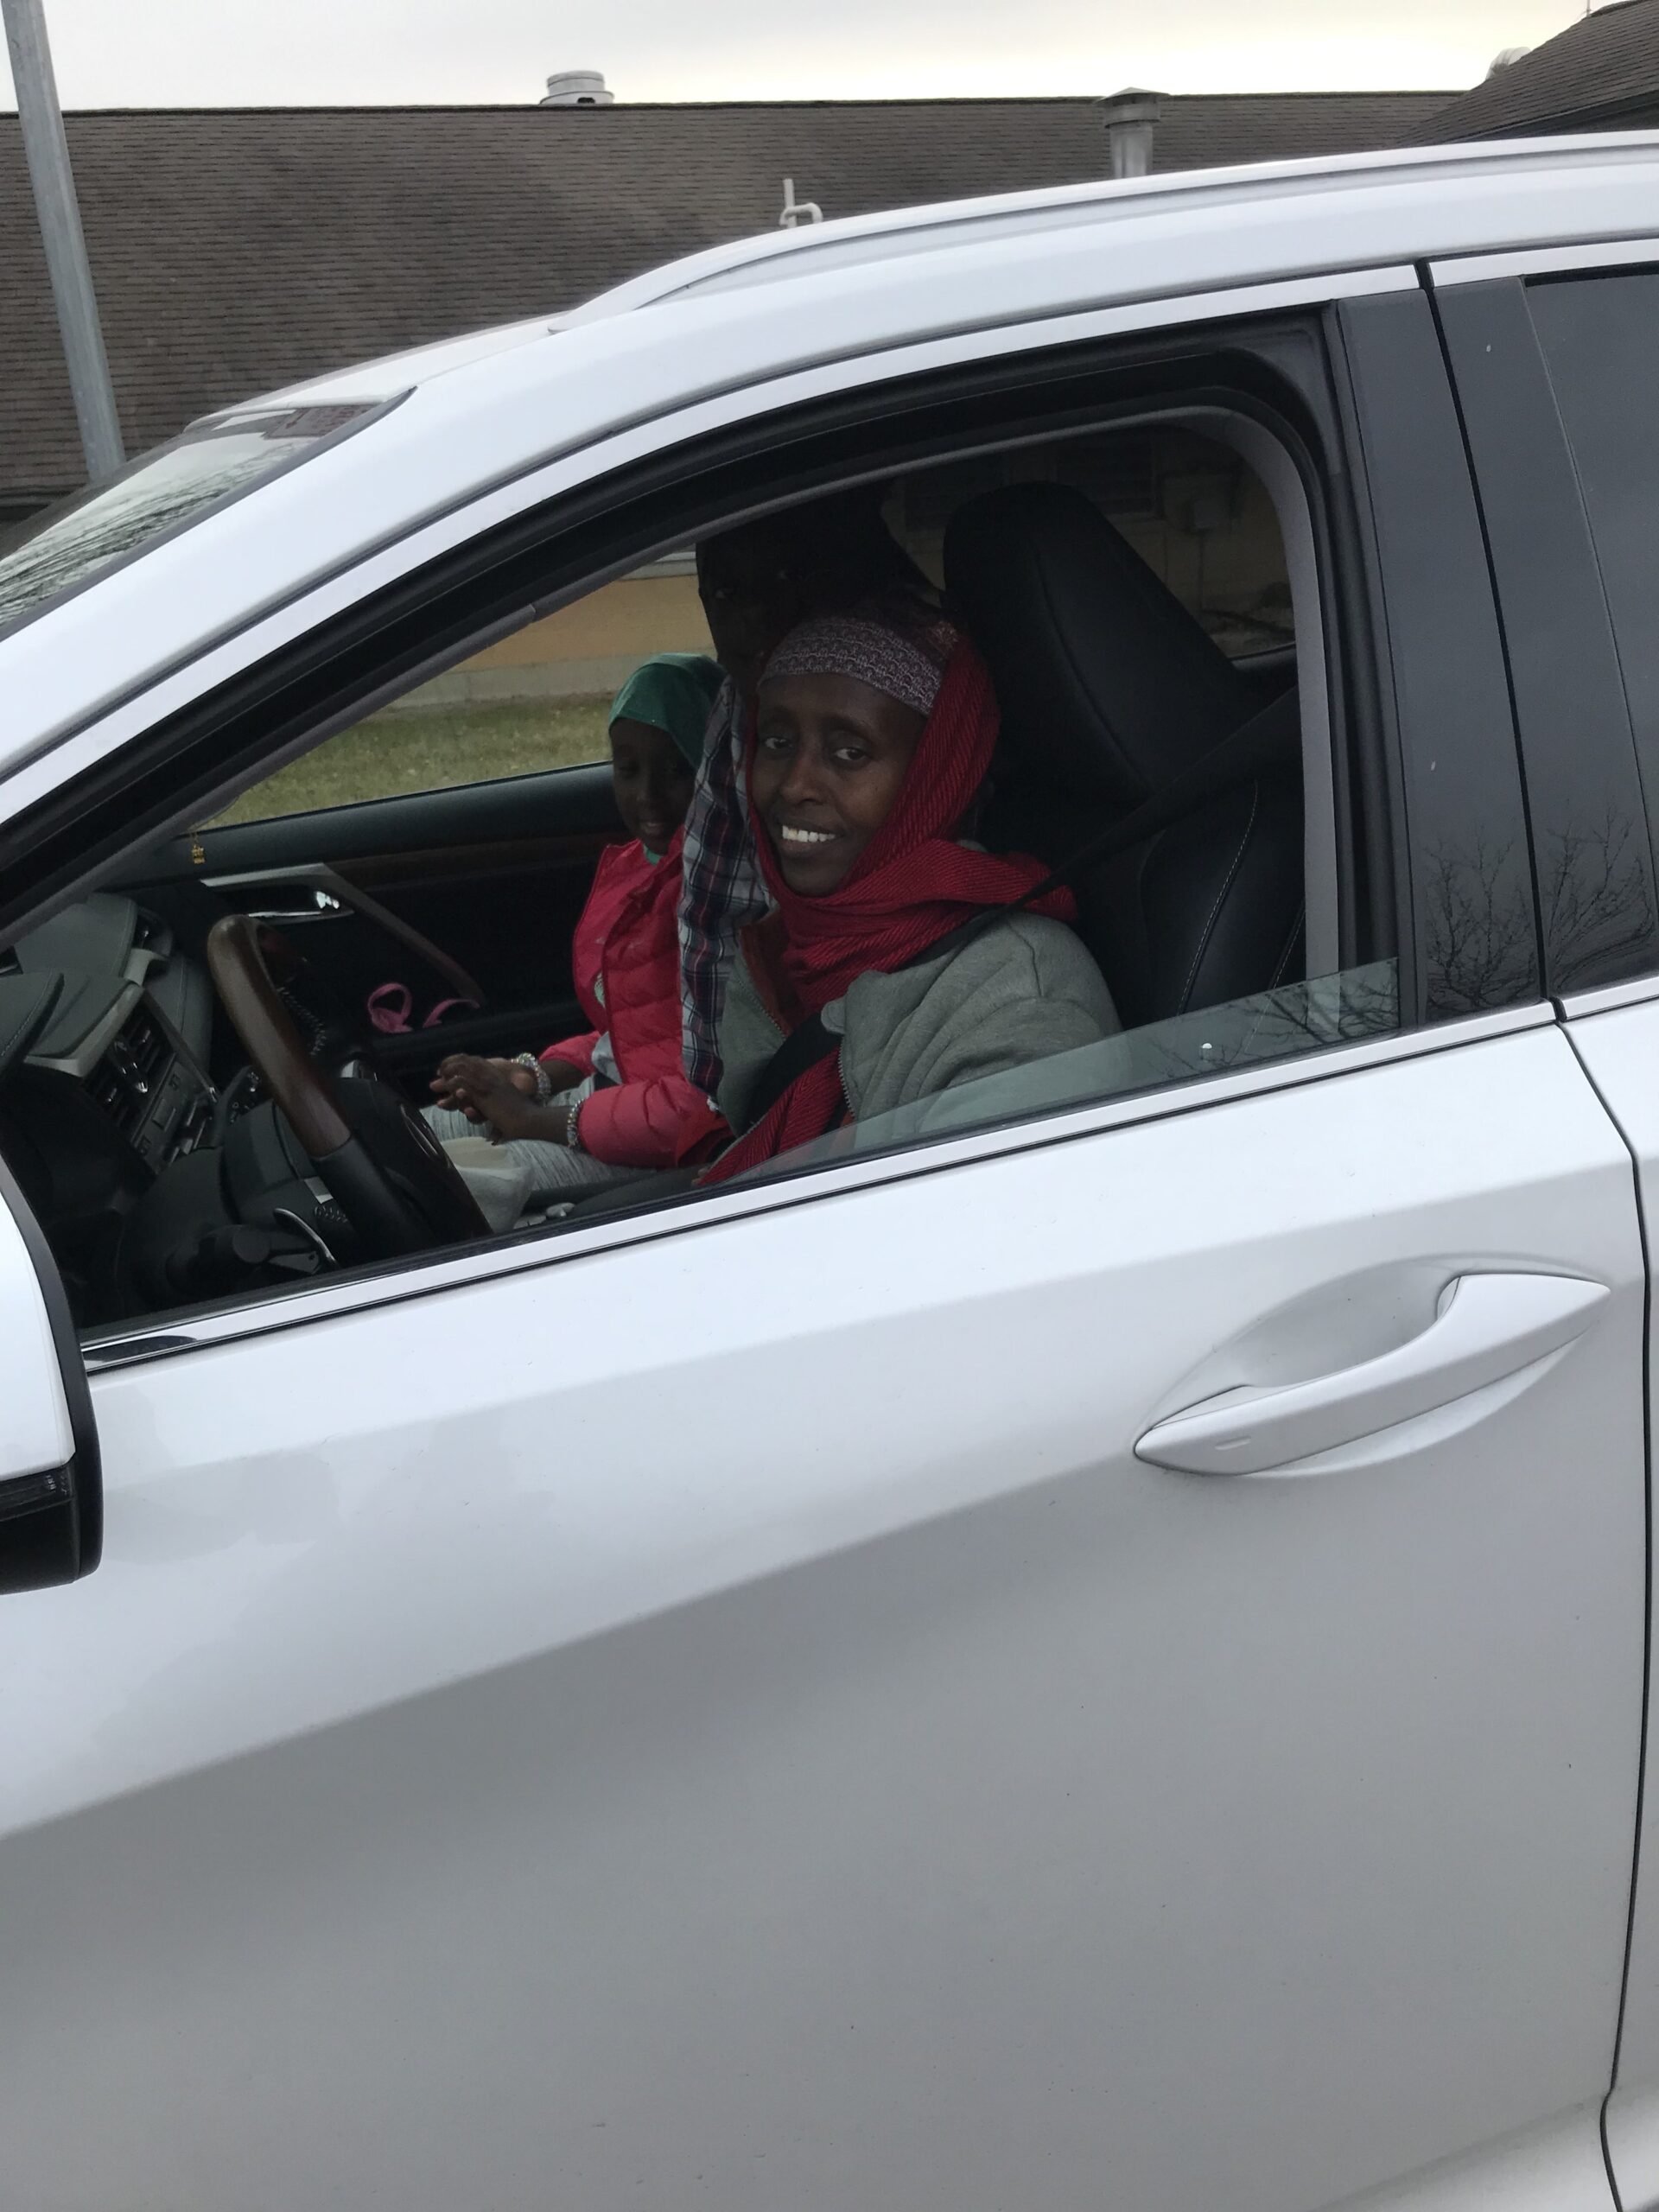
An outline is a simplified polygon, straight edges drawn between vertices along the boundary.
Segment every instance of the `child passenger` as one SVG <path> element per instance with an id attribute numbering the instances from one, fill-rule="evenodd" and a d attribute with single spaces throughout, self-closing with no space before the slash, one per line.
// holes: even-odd
<path id="1" fill-rule="evenodd" d="M 426 1111 L 494 1230 L 509 1229 L 532 1200 L 573 1195 L 691 1158 L 728 1133 L 707 1100 L 683 1072 L 678 924 L 683 826 L 721 670 L 703 656 L 665 653 L 643 663 L 616 695 L 609 721 L 613 790 L 631 842 L 606 849 L 572 942 L 573 980 L 593 1029 L 513 1061 L 453 1054 L 442 1064 L 431 1086 L 441 1102 Z"/>

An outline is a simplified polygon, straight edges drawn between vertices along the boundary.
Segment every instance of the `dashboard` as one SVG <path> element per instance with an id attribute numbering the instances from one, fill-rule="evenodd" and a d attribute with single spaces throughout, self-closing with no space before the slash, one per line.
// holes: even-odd
<path id="1" fill-rule="evenodd" d="M 0 952 L 0 971 L 56 972 L 69 977 L 121 982 L 147 993 L 159 1014 L 200 1065 L 205 1068 L 211 1046 L 213 1000 L 207 975 L 200 966 L 178 956 L 172 928 L 129 897 L 99 893 L 67 908 L 18 939 L 10 952 Z"/>
<path id="2" fill-rule="evenodd" d="M 99 893 L 69 907 L 0 953 L 0 1155 L 51 1245 L 78 1327 L 96 1336 L 111 1325 L 247 1294 L 281 1289 L 370 1255 L 357 1224 L 346 1213 L 221 1022 L 208 973 L 162 914 L 132 897 Z M 308 1049 L 325 1065 L 358 1145 L 397 1192 L 408 1179 L 391 1140 L 410 1116 L 397 1089 L 376 1080 L 324 979 L 302 961 L 276 987 Z"/>
<path id="3" fill-rule="evenodd" d="M 321 1170 L 241 1052 L 196 949 L 140 891 L 137 897 L 101 892 L 72 906 L 0 952 L 0 1156 L 52 1247 L 77 1325 L 95 1336 L 133 1319 L 295 1286 L 324 1271 L 408 1249 L 411 1234 L 439 1243 L 473 1233 L 476 1213 L 452 1171 L 434 1187 L 427 1158 L 437 1149 L 408 1095 L 411 1070 L 382 1066 L 332 979 L 274 930 L 260 957 L 279 954 L 274 985 L 303 1046 L 326 1073 L 351 1134 Z M 334 1189 L 356 1176 L 369 1228 Z M 423 1034 L 412 1039 L 424 1056 L 442 1048 Z M 419 1082 L 435 1059 L 413 1064 Z"/>
<path id="4" fill-rule="evenodd" d="M 0 1148 L 59 1257 L 77 1319 L 88 1323 L 118 1311 L 116 1258 L 123 1223 L 163 1173 L 207 1143 L 213 1132 L 217 1094 L 210 1076 L 214 1000 L 205 969 L 180 952 L 168 924 L 130 899 L 101 893 L 69 907 L 0 954 Z"/>

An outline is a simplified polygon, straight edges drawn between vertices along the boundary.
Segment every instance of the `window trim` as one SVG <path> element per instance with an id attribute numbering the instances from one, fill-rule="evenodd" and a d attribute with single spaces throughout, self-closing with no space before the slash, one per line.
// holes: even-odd
<path id="1" fill-rule="evenodd" d="M 1334 1081 L 1425 1055 L 1476 1046 L 1517 1033 L 1560 1026 L 1554 1005 L 1542 1001 L 1311 1052 L 1254 1069 L 1192 1080 L 1160 1090 L 911 1144 L 888 1154 L 818 1165 L 793 1177 L 753 1185 L 718 1186 L 692 1201 L 681 1195 L 648 1211 L 556 1231 L 532 1230 L 382 1269 L 156 1327 L 113 1330 L 84 1339 L 81 1352 L 92 1375 L 469 1287 L 478 1283 L 857 1193 L 1325 1081 Z"/>
<path id="2" fill-rule="evenodd" d="M 1555 1002 L 1562 1020 L 1569 1022 L 1659 1000 L 1659 972 L 1650 972 L 1643 976 L 1560 996 Z"/>
<path id="3" fill-rule="evenodd" d="M 1319 538 L 1306 488 L 1290 455 L 1279 440 L 1253 419 L 1218 410 L 1194 410 L 1193 416 L 1221 442 L 1228 444 L 1253 471 L 1272 502 L 1281 534 L 1291 597 L 1301 735 L 1303 784 L 1306 965 L 1314 976 L 1342 966 L 1340 868 L 1335 749 L 1338 731 L 1331 712 L 1332 658 L 1326 652 L 1325 628 L 1329 616 L 1319 574 Z"/>
<path id="4" fill-rule="evenodd" d="M 1581 273 L 1621 267 L 1659 264 L 1659 234 L 1587 243 L 1497 251 L 1478 251 L 1458 257 L 1433 260 L 1427 264 L 1430 283 L 1436 289 L 1500 278 Z"/>

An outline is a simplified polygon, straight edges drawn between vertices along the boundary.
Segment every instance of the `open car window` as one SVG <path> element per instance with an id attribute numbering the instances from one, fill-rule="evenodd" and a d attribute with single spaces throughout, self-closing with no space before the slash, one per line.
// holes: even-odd
<path id="1" fill-rule="evenodd" d="M 498 640 L 245 791 L 207 826 L 220 828 L 600 762 L 607 757 L 607 715 L 613 694 L 641 659 L 663 652 L 708 653 L 712 646 L 697 591 L 695 554 L 688 548 L 659 556 Z M 1235 449 L 1180 423 L 1151 423 L 1110 434 L 1075 437 L 1056 446 L 981 455 L 919 472 L 894 487 L 884 507 L 890 531 L 924 573 L 941 582 L 944 526 L 965 503 L 998 486 L 1028 481 L 1072 485 L 1104 514 L 1230 660 L 1267 662 L 1290 653 L 1295 633 L 1282 538 L 1268 491 Z"/>
<path id="2" fill-rule="evenodd" d="M 606 952 L 620 914 L 645 915 L 657 857 L 632 860 L 608 767 L 607 717 L 617 690 L 656 654 L 709 653 L 693 543 L 767 516 L 810 534 L 826 486 L 779 499 L 751 483 L 715 511 L 673 504 L 590 549 L 540 596 L 514 580 L 518 626 L 480 611 L 403 692 L 361 683 L 374 710 L 280 739 L 216 819 L 130 861 L 120 881 L 137 913 L 102 915 L 110 950 L 77 950 L 73 965 L 110 976 L 108 990 L 71 996 L 0 1098 L 0 1140 L 54 1244 L 88 1341 L 99 1347 L 169 1317 L 276 1301 L 346 1275 L 372 1300 L 380 1273 L 480 1236 L 478 1224 L 376 1244 L 293 1128 L 240 1045 L 209 941 L 231 919 L 287 941 L 275 986 L 312 1059 L 344 1085 L 388 1177 L 410 1179 L 409 1122 L 466 1184 L 493 1236 L 555 1240 L 603 1217 L 704 1203 L 690 1176 L 744 1131 L 776 1038 L 719 1039 L 724 1077 L 684 1067 L 679 986 L 685 911 L 671 905 L 646 967 L 669 1013 L 649 1058 L 618 1028 Z M 988 983 L 962 969 L 950 1030 L 931 1034 L 940 1003 L 860 1047 L 882 1081 L 864 1086 L 845 1049 L 841 1125 L 744 1178 L 754 1183 L 995 1130 L 1078 1134 L 1079 1112 L 1377 1039 L 1425 1020 L 1420 954 L 1378 898 L 1392 828 L 1362 823 L 1372 785 L 1333 765 L 1361 741 L 1331 659 L 1350 622 L 1322 508 L 1338 497 L 1306 446 L 1205 387 L 1200 402 L 1135 390 L 1134 411 L 890 466 L 871 486 L 874 522 L 976 645 L 993 675 L 1001 724 L 964 839 L 1067 880 L 1065 916 L 1036 915 Z M 487 1143 L 441 1096 L 440 1064 L 454 1052 L 577 1070 L 563 1136 Z M 1253 726 L 1271 735 L 1251 768 L 1185 789 L 1190 767 Z M 1447 948 L 1422 948 L 1436 974 L 1460 972 L 1452 940 L 1494 938 L 1448 891 Z M 1176 780 L 1184 796 L 1138 843 L 1112 840 Z M 698 1112 L 726 1116 L 681 1147 L 687 1076 Z M 1508 1002 L 1475 976 L 1457 1010 Z M 35 933 L 22 965 L 69 963 Z M 681 754 L 708 756 L 709 706 Z M 557 1160 L 506 1157 L 520 1141 Z"/>
<path id="3" fill-rule="evenodd" d="M 492 644 L 251 787 L 213 818 L 213 828 L 310 814 L 324 810 L 451 789 L 603 761 L 608 756 L 607 719 L 613 696 L 641 661 L 663 652 L 709 653 L 711 643 L 697 592 L 695 555 L 689 550 L 658 557 Z"/>

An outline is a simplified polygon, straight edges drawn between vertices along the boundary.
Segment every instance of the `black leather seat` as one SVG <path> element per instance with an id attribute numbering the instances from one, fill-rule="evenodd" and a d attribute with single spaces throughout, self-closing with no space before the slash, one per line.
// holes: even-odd
<path id="1" fill-rule="evenodd" d="M 1078 491 L 1056 483 L 1030 483 L 999 489 L 970 502 L 952 518 L 944 543 L 945 584 L 953 608 L 986 655 L 1004 712 L 1004 741 L 983 834 L 995 845 L 1026 845 L 1057 866 L 1111 823 L 1123 817 L 1265 707 L 1261 681 L 1236 668 L 1120 534 Z M 1282 722 L 1282 766 L 1221 788 L 1160 833 L 1077 877 L 1081 931 L 1102 969 L 1126 1028 L 1259 992 L 1301 975 L 1304 875 L 1299 711 L 1294 687 L 1270 709 Z"/>

